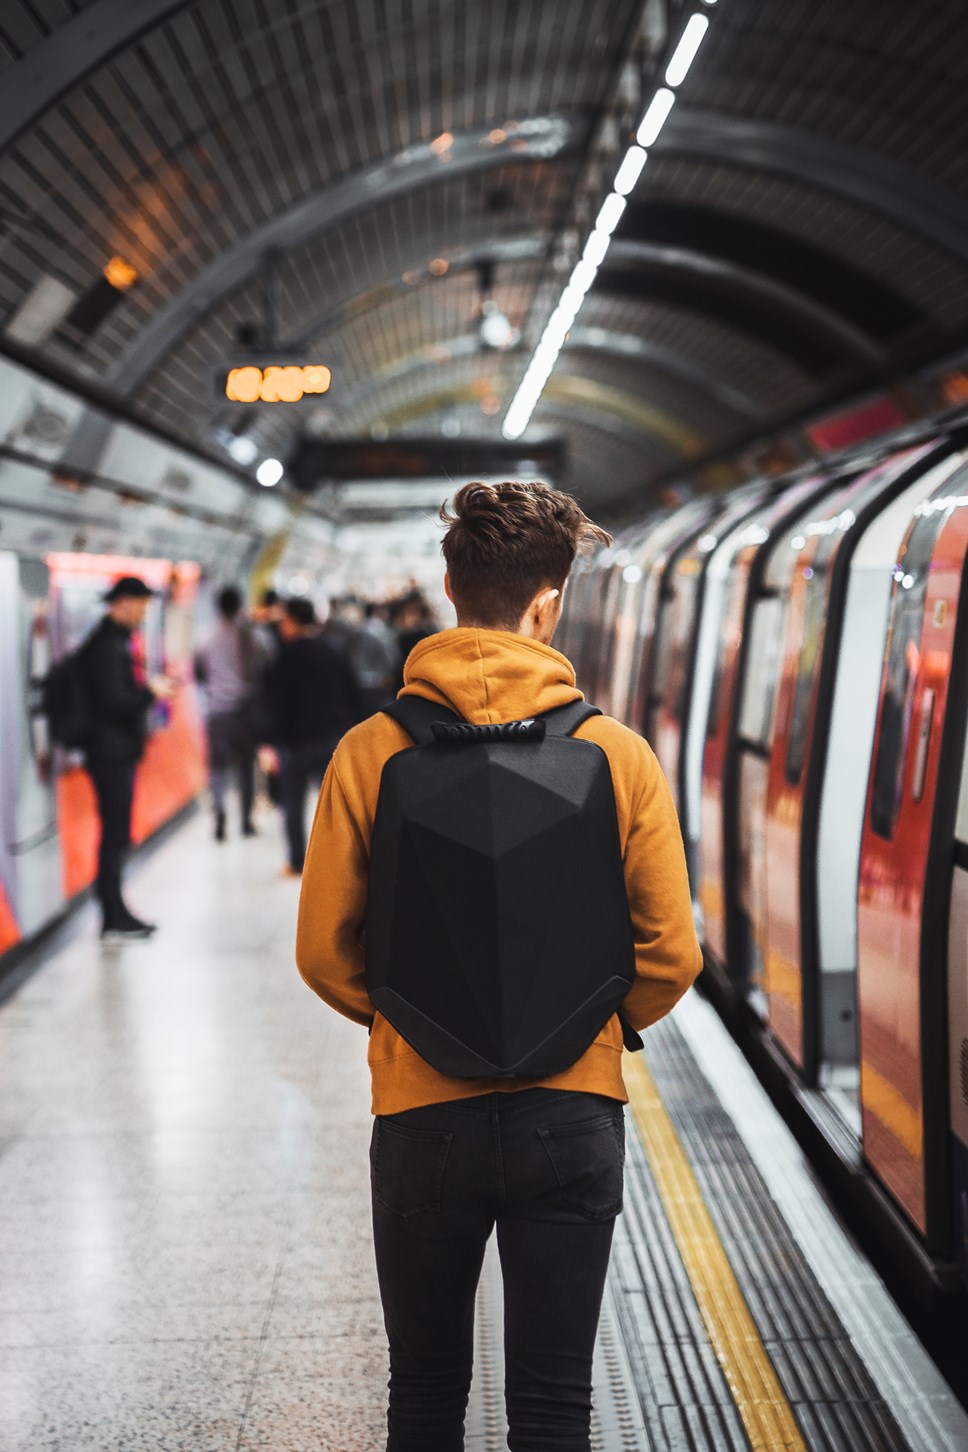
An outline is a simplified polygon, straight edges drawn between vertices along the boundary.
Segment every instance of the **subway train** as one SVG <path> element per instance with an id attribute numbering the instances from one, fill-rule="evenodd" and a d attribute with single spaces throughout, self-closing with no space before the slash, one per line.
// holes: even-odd
<path id="1" fill-rule="evenodd" d="M 308 505 L 295 510 L 287 499 L 260 488 L 228 462 L 222 467 L 146 426 L 112 416 L 75 390 L 7 359 L 0 359 L 0 956 L 9 954 L 56 920 L 94 879 L 98 828 L 92 788 L 78 756 L 52 747 L 39 705 L 39 685 L 52 663 L 76 647 L 100 615 L 104 590 L 121 574 L 139 574 L 156 592 L 137 643 L 147 673 L 164 670 L 187 683 L 170 704 L 154 708 L 146 757 L 139 769 L 133 817 L 133 838 L 140 843 L 177 815 L 198 793 L 204 780 L 204 752 L 197 703 L 190 682 L 195 638 L 211 617 L 211 597 L 218 582 L 259 578 L 260 573 L 320 577 L 334 565 L 332 530 Z"/>
<path id="2" fill-rule="evenodd" d="M 574 662 L 585 695 L 645 736 L 661 762 L 680 815 L 709 994 L 882 1231 L 933 1288 L 963 1289 L 968 1277 L 968 479 L 968 418 L 957 416 L 777 479 L 756 480 L 724 496 L 699 498 L 629 526 L 599 555 L 580 564 L 567 594 L 558 645 Z"/>

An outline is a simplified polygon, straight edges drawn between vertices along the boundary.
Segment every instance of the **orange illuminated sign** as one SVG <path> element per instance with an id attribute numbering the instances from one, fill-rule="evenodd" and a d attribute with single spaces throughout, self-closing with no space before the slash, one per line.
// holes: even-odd
<path id="1" fill-rule="evenodd" d="M 321 395 L 328 391 L 332 382 L 332 372 L 326 365 L 286 366 L 271 365 L 264 368 L 249 365 L 231 369 L 225 379 L 225 395 L 227 399 L 244 403 L 267 402 L 297 402 L 307 395 Z"/>
<path id="2" fill-rule="evenodd" d="M 107 280 L 117 291 L 124 292 L 138 280 L 139 275 L 136 269 L 122 257 L 116 255 L 110 259 L 104 268 L 104 275 Z"/>

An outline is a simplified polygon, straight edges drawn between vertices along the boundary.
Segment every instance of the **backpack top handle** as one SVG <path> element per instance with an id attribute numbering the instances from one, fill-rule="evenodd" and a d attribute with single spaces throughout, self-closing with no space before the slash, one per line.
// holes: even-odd
<path id="1" fill-rule="evenodd" d="M 599 709 L 580 699 L 524 720 L 476 725 L 466 722 L 454 712 L 423 697 L 410 695 L 400 697 L 383 708 L 383 712 L 396 721 L 417 745 L 483 743 L 501 741 L 535 741 L 550 736 L 569 737 L 590 717 L 603 714 Z"/>

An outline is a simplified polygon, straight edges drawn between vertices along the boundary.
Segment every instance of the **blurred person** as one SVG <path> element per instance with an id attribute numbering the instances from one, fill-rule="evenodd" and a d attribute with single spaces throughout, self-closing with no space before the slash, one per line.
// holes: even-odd
<path id="1" fill-rule="evenodd" d="M 171 698 L 176 685 L 167 675 L 139 681 L 132 646 L 132 635 L 143 623 L 153 591 L 138 577 L 126 576 L 118 579 L 104 597 L 108 611 L 78 652 L 88 721 L 84 746 L 86 768 L 94 785 L 101 827 L 95 892 L 102 912 L 101 938 L 105 941 L 148 938 L 156 927 L 138 918 L 125 904 L 122 892 L 123 861 L 130 845 L 132 807 L 136 768 L 146 745 L 148 712 L 155 702 Z"/>
<path id="2" fill-rule="evenodd" d="M 260 643 L 264 648 L 264 653 L 267 657 L 278 647 L 281 637 L 281 625 L 285 612 L 284 604 L 278 592 L 272 588 L 267 588 L 262 593 L 259 603 L 250 610 L 250 620 L 257 630 Z"/>
<path id="3" fill-rule="evenodd" d="M 667 784 L 648 744 L 637 733 L 585 706 L 570 662 L 551 647 L 567 577 L 579 548 L 607 537 L 568 495 L 537 483 L 463 487 L 444 517 L 445 590 L 456 606 L 458 625 L 419 642 L 408 657 L 400 700 L 346 734 L 333 755 L 318 802 L 301 892 L 296 954 L 300 976 L 328 1005 L 368 1029 L 374 1124 L 371 1152 L 372 1213 L 377 1267 L 390 1353 L 387 1452 L 456 1452 L 462 1446 L 473 1359 L 475 1297 L 487 1240 L 496 1225 L 505 1291 L 506 1408 L 514 1452 L 586 1452 L 590 1447 L 592 1357 L 615 1219 L 622 1206 L 624 1148 L 622 1048 L 642 1046 L 636 1033 L 668 1013 L 701 968 L 679 823 Z M 512 1033 L 526 1012 L 528 1041 L 541 1046 L 570 1022 L 564 990 L 535 994 L 517 960 L 499 980 L 487 946 L 502 943 L 502 963 L 521 941 L 557 943 L 552 962 L 522 952 L 546 985 L 577 940 L 567 971 L 601 973 L 602 1025 L 565 1046 L 554 1070 L 533 1078 L 480 1077 L 482 1056 L 460 1056 L 464 1044 L 440 1027 L 443 1009 L 486 1043 L 509 1013 Z M 549 799 L 529 785 L 529 757 L 520 757 L 521 789 L 516 795 L 505 774 L 499 813 L 483 763 L 456 776 L 455 752 L 486 753 L 501 725 L 503 758 L 544 749 L 545 732 L 591 743 L 582 770 L 603 753 L 608 770 L 597 781 L 607 795 L 593 841 L 545 837 Z M 573 864 L 552 856 L 563 850 L 609 864 L 610 881 L 629 911 L 606 911 L 590 882 L 576 904 Z M 554 840 L 549 864 L 533 852 L 527 872 L 499 859 L 498 834 L 518 852 L 530 842 Z M 373 962 L 389 968 L 389 985 L 378 978 L 382 1004 L 407 1031 L 376 1010 L 368 988 Z M 394 958 L 411 963 L 409 1000 L 394 987 Z M 433 790 L 440 774 L 472 792 L 466 800 L 453 788 Z M 449 985 L 445 994 L 416 1001 L 425 983 Z M 377 897 L 374 883 L 390 881 L 393 891 Z M 468 861 L 480 851 L 480 881 Z"/>
<path id="4" fill-rule="evenodd" d="M 276 653 L 281 643 L 281 627 L 285 612 L 284 602 L 278 592 L 270 586 L 261 593 L 259 604 L 251 608 L 250 618 L 256 629 L 258 641 L 261 649 L 263 671 L 268 662 Z M 278 771 L 269 759 L 259 763 L 266 794 L 270 803 L 277 808 L 280 804 Z M 257 724 L 261 724 L 261 712 L 258 704 L 254 713 Z M 262 696 L 261 688 L 257 699 L 261 703 Z"/>
<path id="5" fill-rule="evenodd" d="M 395 683 L 398 689 L 403 685 L 403 667 L 412 650 L 432 632 L 429 616 L 429 607 L 419 590 L 412 590 L 393 603 L 390 608 L 390 623 L 396 634 L 400 659 Z"/>
<path id="6" fill-rule="evenodd" d="M 349 659 L 357 678 L 366 715 L 380 709 L 393 695 L 402 664 L 397 636 L 386 620 L 387 606 L 368 601 L 363 607 L 363 623 L 349 646 Z"/>
<path id="7" fill-rule="evenodd" d="M 205 690 L 209 767 L 215 822 L 215 840 L 225 841 L 227 791 L 233 767 L 237 775 L 241 809 L 241 830 L 244 837 L 256 835 L 252 820 L 255 786 L 256 733 L 254 715 L 263 657 L 251 625 L 242 618 L 242 594 L 235 586 L 228 586 L 219 591 L 216 602 L 219 619 L 212 633 L 195 655 L 195 676 Z"/>
<path id="8" fill-rule="evenodd" d="M 321 633 L 312 601 L 298 597 L 286 601 L 279 651 L 266 669 L 263 688 L 263 714 L 269 751 L 261 753 L 265 766 L 277 765 L 281 808 L 283 813 L 288 853 L 286 876 L 301 874 L 305 855 L 305 799 L 310 781 L 320 782 L 341 735 L 364 716 L 364 707 L 354 673 L 344 655 Z"/>
<path id="9" fill-rule="evenodd" d="M 419 591 L 413 589 L 396 602 L 392 622 L 397 632 L 401 651 L 405 659 L 412 649 L 432 631 L 427 603 Z"/>
<path id="10" fill-rule="evenodd" d="M 327 640 L 346 657 L 350 658 L 355 643 L 361 632 L 363 617 L 362 607 L 354 596 L 333 597 L 329 602 L 329 611 L 325 623 L 321 628 Z"/>

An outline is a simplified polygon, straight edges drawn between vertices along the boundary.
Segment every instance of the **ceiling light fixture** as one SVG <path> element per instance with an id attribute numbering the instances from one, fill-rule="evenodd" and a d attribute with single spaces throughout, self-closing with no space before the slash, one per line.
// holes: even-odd
<path id="1" fill-rule="evenodd" d="M 256 472 L 257 482 L 264 487 L 271 488 L 278 484 L 284 473 L 284 465 L 276 458 L 266 458 L 259 466 Z"/>
<path id="2" fill-rule="evenodd" d="M 513 347 L 519 341 L 520 333 L 512 324 L 492 296 L 494 284 L 495 265 L 492 260 L 484 260 L 478 264 L 479 286 L 482 298 L 479 326 L 479 334 L 481 341 L 486 347 L 501 350 Z"/>
<path id="3" fill-rule="evenodd" d="M 666 70 L 665 79 L 667 86 L 676 87 L 682 83 L 688 73 L 708 29 L 709 23 L 708 17 L 696 12 L 690 18 L 685 27 L 680 41 Z"/>
<path id="4" fill-rule="evenodd" d="M 608 248 L 610 239 L 608 235 L 595 230 L 589 236 L 582 254 L 583 260 L 587 260 L 597 268 L 603 259 Z"/>
<path id="5" fill-rule="evenodd" d="M 614 188 L 617 193 L 624 197 L 631 193 L 639 177 L 647 159 L 647 153 L 641 146 L 634 145 L 629 148 L 615 177 Z"/>
<path id="6" fill-rule="evenodd" d="M 580 292 L 583 297 L 591 286 L 599 268 L 588 259 L 582 258 L 573 269 L 568 287 Z"/>
<path id="7" fill-rule="evenodd" d="M 488 301 L 483 306 L 479 329 L 481 340 L 488 348 L 505 349 L 514 345 L 520 335 L 494 301 Z"/>
<path id="8" fill-rule="evenodd" d="M 636 139 L 640 147 L 647 148 L 655 143 L 675 103 L 675 93 L 663 86 L 655 94 L 645 114 L 636 134 Z"/>
<path id="9" fill-rule="evenodd" d="M 595 230 L 611 236 L 618 224 L 625 210 L 627 203 L 626 197 L 613 191 L 603 203 L 596 220 Z"/>
<path id="10" fill-rule="evenodd" d="M 245 435 L 239 435 L 231 438 L 227 445 L 227 451 L 234 461 L 242 466 L 247 466 L 252 463 L 258 452 L 258 447 L 255 441 Z"/>
<path id="11" fill-rule="evenodd" d="M 561 348 L 606 255 L 611 238 L 627 207 L 627 198 L 634 189 L 648 158 L 647 148 L 655 143 L 676 102 L 676 90 L 690 70 L 710 24 L 707 16 L 696 10 L 688 19 L 664 73 L 665 85 L 656 89 L 637 129 L 634 145 L 630 146 L 617 169 L 612 189 L 603 202 L 590 235 L 538 343 L 505 415 L 501 431 L 508 440 L 522 436 L 557 360 Z M 707 7 L 717 0 L 701 0 Z"/>

